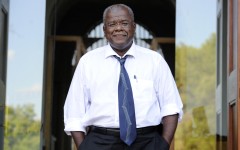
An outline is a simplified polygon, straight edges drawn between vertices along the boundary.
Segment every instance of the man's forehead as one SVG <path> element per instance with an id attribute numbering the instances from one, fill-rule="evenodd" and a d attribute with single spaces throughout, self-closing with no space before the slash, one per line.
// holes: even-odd
<path id="1" fill-rule="evenodd" d="M 121 7 L 113 7 L 107 11 L 107 14 L 111 14 L 112 15 L 113 14 L 124 13 L 128 14 L 128 12 L 127 8 Z"/>
<path id="2" fill-rule="evenodd" d="M 128 16 L 124 15 L 113 15 L 110 17 L 108 17 L 108 20 L 129 20 L 130 18 Z"/>
<path id="3" fill-rule="evenodd" d="M 107 12 L 107 17 L 106 15 L 107 19 L 115 20 L 124 19 L 129 19 L 130 17 L 130 15 L 126 9 L 113 9 L 115 10 L 112 9 Z"/>

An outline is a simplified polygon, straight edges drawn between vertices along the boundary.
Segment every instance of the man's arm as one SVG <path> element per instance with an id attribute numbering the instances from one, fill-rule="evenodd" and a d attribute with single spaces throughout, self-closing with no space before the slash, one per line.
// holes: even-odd
<path id="1" fill-rule="evenodd" d="M 71 134 L 74 140 L 76 146 L 78 149 L 79 146 L 82 142 L 85 137 L 85 136 L 84 132 L 78 131 L 72 131 Z"/>
<path id="2" fill-rule="evenodd" d="M 171 115 L 163 117 L 162 122 L 163 125 L 162 136 L 169 144 L 170 145 L 175 133 L 176 128 L 178 123 L 178 114 L 174 114 L 176 115 Z"/>

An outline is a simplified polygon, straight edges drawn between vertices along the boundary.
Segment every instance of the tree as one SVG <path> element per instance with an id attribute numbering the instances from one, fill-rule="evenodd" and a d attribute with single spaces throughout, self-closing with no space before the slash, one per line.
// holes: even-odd
<path id="1" fill-rule="evenodd" d="M 202 45 L 199 49 L 195 47 L 182 44 L 178 45 L 176 49 L 176 80 L 180 93 L 182 99 L 184 104 L 184 116 L 182 121 L 179 125 L 175 137 L 175 150 L 198 150 L 202 149 L 207 150 L 215 149 L 216 137 L 216 122 L 215 120 L 216 116 L 215 107 L 216 65 L 216 35 L 214 32 Z"/>
<path id="2" fill-rule="evenodd" d="M 35 114 L 33 105 L 29 104 L 28 105 L 18 106 L 15 107 L 11 106 L 7 106 L 6 109 L 6 119 L 4 143 L 4 150 L 35 150 L 39 149 L 40 139 L 40 120 L 36 120 L 35 118 Z"/>

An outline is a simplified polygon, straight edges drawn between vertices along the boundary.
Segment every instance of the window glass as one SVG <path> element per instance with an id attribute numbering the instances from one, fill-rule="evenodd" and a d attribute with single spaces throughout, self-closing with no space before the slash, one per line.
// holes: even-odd
<path id="1" fill-rule="evenodd" d="M 40 141 L 40 135 L 39 133 L 40 129 L 42 101 L 42 90 L 43 68 L 44 39 L 45 11 L 45 0 L 26 0 L 22 1 L 14 0 L 10 0 L 9 21 L 8 45 L 7 82 L 7 95 L 5 121 L 4 150 L 35 150 L 39 149 Z"/>
<path id="2" fill-rule="evenodd" d="M 211 150 L 216 149 L 216 113 L 215 102 L 216 68 L 216 4 L 216 0 L 211 1 L 207 0 L 177 0 L 176 17 L 176 80 L 184 105 L 184 113 L 183 120 L 180 122 L 176 132 L 174 146 L 174 150 L 187 150 L 198 149 Z"/>

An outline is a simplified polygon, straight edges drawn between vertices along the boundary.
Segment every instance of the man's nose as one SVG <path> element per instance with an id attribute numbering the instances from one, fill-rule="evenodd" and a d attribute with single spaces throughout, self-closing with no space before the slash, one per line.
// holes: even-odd
<path id="1" fill-rule="evenodd" d="M 119 21 L 116 25 L 116 29 L 122 29 L 122 25 Z"/>

